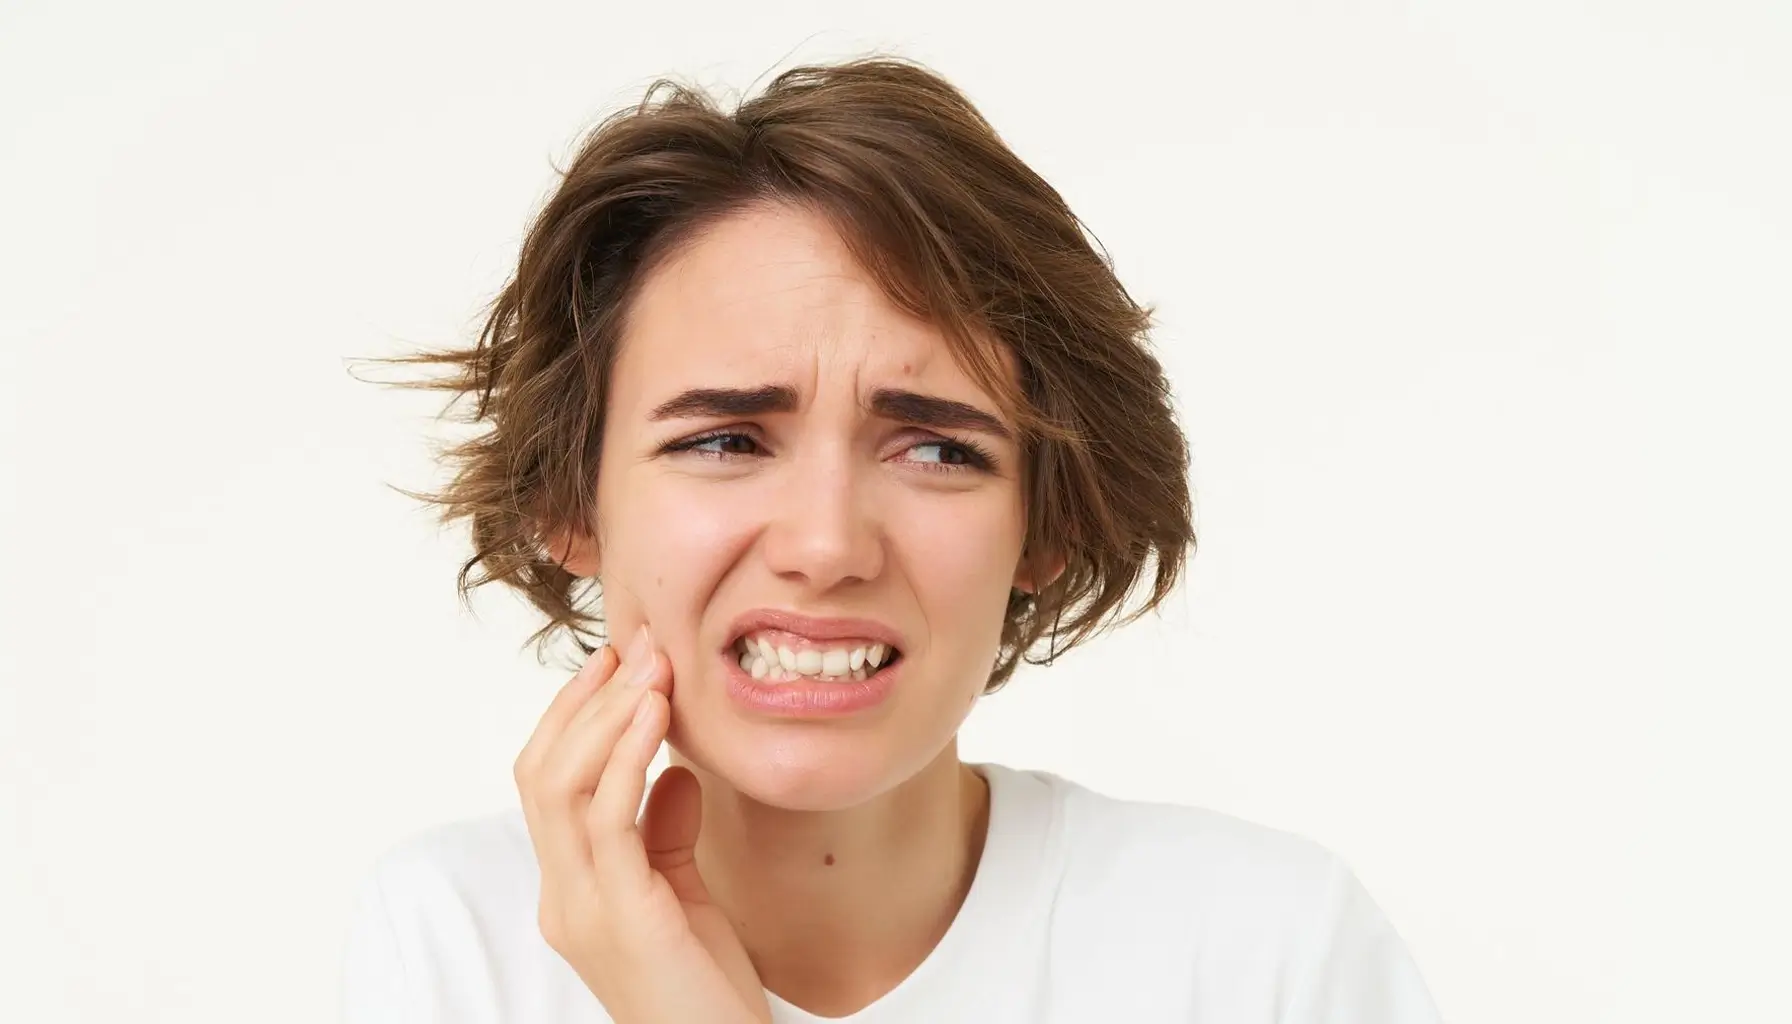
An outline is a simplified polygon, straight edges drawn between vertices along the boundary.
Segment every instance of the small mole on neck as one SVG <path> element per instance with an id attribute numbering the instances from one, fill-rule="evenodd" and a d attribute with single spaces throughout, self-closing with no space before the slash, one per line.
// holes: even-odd
<path id="1" fill-rule="evenodd" d="M 831 853 L 824 856 L 824 864 L 828 866 L 834 865 L 835 861 L 835 857 Z"/>

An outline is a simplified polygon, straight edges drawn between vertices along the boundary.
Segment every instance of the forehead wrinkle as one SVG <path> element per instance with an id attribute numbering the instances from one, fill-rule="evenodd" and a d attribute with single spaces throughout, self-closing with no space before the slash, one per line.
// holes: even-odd
<path id="1" fill-rule="evenodd" d="M 987 398 L 973 382 L 923 381 L 937 369 L 935 357 L 946 341 L 931 326 L 904 313 L 837 240 L 830 237 L 793 238 L 778 228 L 763 249 L 756 244 L 765 227 L 738 223 L 723 227 L 661 266 L 653 303 L 657 323 L 679 337 L 677 362 L 687 370 L 702 364 L 732 368 L 735 386 L 794 385 L 804 406 L 819 398 L 822 385 L 839 375 L 854 405 L 865 406 L 877 387 L 892 387 L 960 399 Z M 957 363 L 948 346 L 947 359 Z"/>

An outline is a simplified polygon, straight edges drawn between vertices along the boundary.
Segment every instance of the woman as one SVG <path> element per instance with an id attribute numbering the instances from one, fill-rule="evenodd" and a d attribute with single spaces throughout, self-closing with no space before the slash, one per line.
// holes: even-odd
<path id="1" fill-rule="evenodd" d="M 527 236 L 518 268 L 473 348 L 399 360 L 450 365 L 454 376 L 424 384 L 472 396 L 484 434 L 450 451 L 459 473 L 437 501 L 447 518 L 470 517 L 477 550 L 460 575 L 462 590 L 496 580 L 520 588 L 550 619 L 534 639 L 589 627 L 609 634 L 554 700 L 514 764 L 522 814 L 445 826 L 383 857 L 361 899 L 345 973 L 349 1021 L 499 1022 L 1006 1021 L 1427 1022 L 1436 1014 L 1402 942 L 1346 867 L 1312 842 L 1207 811 L 1113 800 L 1046 773 L 961 763 L 954 736 L 979 696 L 1003 684 L 1023 657 L 1040 661 L 1154 606 L 1172 589 L 1193 541 L 1186 454 L 1160 366 L 1143 345 L 1150 315 L 1128 296 L 1055 191 L 1019 161 L 957 90 L 909 61 L 875 59 L 791 70 L 732 113 L 677 87 L 603 123 L 586 142 Z M 648 790 L 646 770 L 662 741 L 672 762 Z"/>

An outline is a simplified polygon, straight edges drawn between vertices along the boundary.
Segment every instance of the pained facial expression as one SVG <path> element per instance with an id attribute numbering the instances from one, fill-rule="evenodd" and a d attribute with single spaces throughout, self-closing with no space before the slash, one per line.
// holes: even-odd
<path id="1" fill-rule="evenodd" d="M 958 364 L 939 329 L 901 313 L 855 262 L 827 219 L 788 206 L 760 206 L 722 220 L 642 283 L 613 370 L 598 483 L 599 539 L 597 554 L 611 634 L 622 643 L 645 621 L 673 666 L 671 745 L 684 757 L 762 803 L 816 811 L 851 806 L 884 792 L 920 771 L 949 744 L 985 684 L 996 656 L 1007 596 L 1017 584 L 1024 533 L 1020 448 L 996 404 Z M 753 671 L 747 647 L 775 666 L 782 646 L 798 658 L 797 672 L 838 671 L 842 653 L 887 640 L 884 691 L 854 711 L 793 716 L 738 698 Z M 777 617 L 778 613 L 866 622 L 831 630 Z M 849 675 L 794 680 L 800 687 L 856 685 Z M 757 686 L 772 686 L 781 672 L 773 667 Z"/>

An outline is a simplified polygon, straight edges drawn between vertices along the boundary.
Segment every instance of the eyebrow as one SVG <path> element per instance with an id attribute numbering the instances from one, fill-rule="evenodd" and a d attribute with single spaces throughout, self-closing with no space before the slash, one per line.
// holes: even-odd
<path id="1" fill-rule="evenodd" d="M 796 389 L 782 385 L 766 385 L 755 388 L 700 388 L 687 390 L 656 406 L 648 416 L 655 421 L 670 419 L 750 416 L 794 411 L 799 404 Z M 970 404 L 907 390 L 883 388 L 873 392 L 869 406 L 872 413 L 883 418 L 918 426 L 944 430 L 953 429 L 982 431 L 1012 441 L 1013 433 L 998 418 Z"/>
<path id="2" fill-rule="evenodd" d="M 998 418 L 970 404 L 900 389 L 878 389 L 873 393 L 870 406 L 873 413 L 887 419 L 919 426 L 945 430 L 952 429 L 981 431 L 1011 441 L 1013 434 Z"/>
<path id="3" fill-rule="evenodd" d="M 703 388 L 687 390 L 655 407 L 648 418 L 656 421 L 664 419 L 749 416 L 794 411 L 799 403 L 795 388 L 779 385 L 767 385 L 762 387 L 745 389 L 719 388 Z"/>

